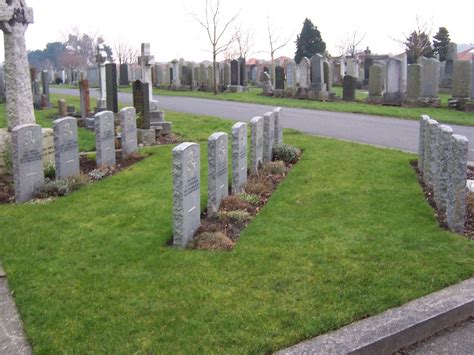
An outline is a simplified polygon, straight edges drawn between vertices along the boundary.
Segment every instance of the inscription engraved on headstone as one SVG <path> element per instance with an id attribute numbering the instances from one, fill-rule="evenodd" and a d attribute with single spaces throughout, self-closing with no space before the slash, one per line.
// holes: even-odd
<path id="1" fill-rule="evenodd" d="M 176 246 L 185 246 L 193 237 L 200 225 L 200 148 L 198 144 L 187 142 L 179 145 L 173 149 L 173 244 Z"/>
<path id="2" fill-rule="evenodd" d="M 25 202 L 33 198 L 37 190 L 43 186 L 44 180 L 42 154 L 42 137 L 41 126 L 34 124 L 25 124 L 17 126 L 12 129 L 13 168 L 14 173 L 15 199 L 17 203 Z"/>
<path id="3" fill-rule="evenodd" d="M 232 190 L 234 194 L 242 192 L 243 188 L 247 181 L 247 123 L 239 122 L 234 124 L 232 128 Z"/>
<path id="4" fill-rule="evenodd" d="M 214 215 L 218 212 L 222 199 L 228 196 L 228 135 L 222 132 L 218 132 L 211 135 L 208 139 L 208 215 Z"/>
<path id="5" fill-rule="evenodd" d="M 77 176 L 80 174 L 79 161 L 78 136 L 77 135 L 77 120 L 72 117 L 65 117 L 54 121 L 54 135 L 55 157 L 56 177 L 60 179 L 65 179 L 69 177 Z"/>
<path id="6" fill-rule="evenodd" d="M 95 115 L 95 124 L 96 146 L 96 159 L 98 167 L 109 166 L 115 166 L 116 162 L 115 151 L 115 139 L 114 120 L 114 116 L 113 112 L 109 111 L 103 111 Z"/>

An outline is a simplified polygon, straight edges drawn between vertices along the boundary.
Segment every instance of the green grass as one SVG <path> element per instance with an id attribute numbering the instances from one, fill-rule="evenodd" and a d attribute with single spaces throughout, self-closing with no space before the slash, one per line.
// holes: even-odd
<path id="1" fill-rule="evenodd" d="M 86 187 L 66 197 L 45 205 L 1 205 L 0 256 L 25 326 L 27 336 L 37 354 L 72 353 L 264 353 L 284 347 L 380 312 L 472 276 L 474 272 L 474 243 L 440 229 L 408 163 L 414 155 L 285 131 L 285 142 L 304 148 L 304 155 L 259 214 L 246 229 L 233 252 L 184 251 L 165 246 L 172 234 L 172 181 L 171 146 L 147 149 L 152 156 L 113 177 Z M 206 205 L 207 168 L 205 139 L 216 130 L 230 132 L 231 122 L 218 119 L 166 112 L 176 131 L 189 140 L 201 142 L 202 207 Z"/>
<path id="2" fill-rule="evenodd" d="M 450 95 L 440 94 L 443 104 L 443 108 L 415 108 L 399 107 L 376 105 L 370 105 L 363 102 L 367 95 L 362 91 L 356 91 L 356 99 L 362 102 L 321 102 L 305 100 L 299 100 L 287 98 L 279 98 L 267 97 L 260 95 L 262 89 L 252 88 L 249 92 L 241 93 L 225 93 L 217 95 L 205 92 L 192 92 L 188 91 L 182 92 L 159 89 L 153 89 L 154 95 L 196 97 L 209 99 L 261 104 L 266 105 L 319 110 L 338 112 L 358 113 L 363 114 L 390 117 L 395 117 L 413 120 L 419 120 L 420 116 L 424 114 L 428 115 L 437 120 L 444 123 L 474 126 L 474 114 L 470 113 L 447 109 L 447 101 Z M 342 88 L 338 87 L 332 87 L 338 95 L 342 95 Z M 131 87 L 119 89 L 123 92 L 131 92 Z"/>
<path id="3" fill-rule="evenodd" d="M 53 109 L 47 110 L 35 110 L 36 123 L 40 125 L 44 128 L 53 128 L 53 122 L 57 117 L 57 102 L 59 98 L 63 98 L 63 96 L 55 95 L 51 95 L 51 102 L 53 105 Z M 82 128 L 78 128 L 78 133 L 79 147 L 80 151 L 91 151 L 95 149 L 95 137 L 92 131 Z M 0 104 L 0 128 L 7 128 L 6 109 L 5 104 Z M 67 101 L 69 105 L 75 105 L 77 110 L 80 110 L 80 103 L 79 98 L 71 97 L 67 96 Z"/>

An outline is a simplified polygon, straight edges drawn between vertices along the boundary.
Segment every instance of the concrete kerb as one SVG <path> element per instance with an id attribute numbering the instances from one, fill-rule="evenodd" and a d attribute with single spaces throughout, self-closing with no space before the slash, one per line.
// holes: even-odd
<path id="1" fill-rule="evenodd" d="M 462 321 L 474 316 L 474 277 L 458 284 L 412 301 L 402 306 L 387 311 L 379 315 L 374 316 L 349 325 L 333 332 L 328 333 L 280 351 L 276 354 L 387 354 L 392 353 L 431 336 Z"/>

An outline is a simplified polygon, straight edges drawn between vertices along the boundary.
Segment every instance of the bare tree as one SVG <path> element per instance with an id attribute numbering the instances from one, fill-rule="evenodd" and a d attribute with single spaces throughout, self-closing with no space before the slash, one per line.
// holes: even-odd
<path id="1" fill-rule="evenodd" d="M 238 13 L 226 20 L 222 21 L 220 12 L 221 8 L 220 0 L 206 0 L 205 11 L 202 18 L 194 14 L 192 15 L 199 24 L 205 29 L 212 47 L 213 67 L 214 77 L 213 88 L 214 94 L 218 94 L 217 81 L 217 56 L 222 53 L 227 51 L 231 44 L 235 41 L 235 37 L 231 34 L 230 38 L 226 37 L 228 30 L 238 17 Z"/>
<path id="2" fill-rule="evenodd" d="M 289 36 L 288 38 L 282 39 L 281 33 L 275 30 L 271 24 L 269 19 L 267 16 L 267 25 L 269 45 L 270 50 L 268 52 L 271 57 L 271 65 L 273 84 L 275 80 L 275 56 L 276 52 L 285 47 L 290 41 L 293 36 Z"/>
<path id="3" fill-rule="evenodd" d="M 139 55 L 139 51 L 138 49 L 133 47 L 126 42 L 120 39 L 114 43 L 114 51 L 119 64 L 127 64 L 136 63 L 138 60 Z"/>
<path id="4" fill-rule="evenodd" d="M 403 39 L 390 38 L 405 48 L 408 58 L 408 64 L 415 63 L 420 56 L 432 57 L 434 55 L 434 51 L 432 46 L 431 39 L 433 31 L 432 22 L 433 24 L 433 19 L 427 20 L 423 20 L 421 16 L 417 14 L 416 19 L 416 26 L 409 34 L 403 33 Z"/>
<path id="5" fill-rule="evenodd" d="M 235 28 L 234 36 L 236 44 L 236 51 L 241 58 L 246 58 L 249 53 L 253 47 L 255 42 L 254 41 L 255 36 L 253 31 L 248 29 L 244 29 L 240 26 Z"/>
<path id="6" fill-rule="evenodd" d="M 341 40 L 337 46 L 339 50 L 341 56 L 345 55 L 346 56 L 355 57 L 355 55 L 359 49 L 359 47 L 366 37 L 366 33 L 362 34 L 359 34 L 357 29 L 351 33 L 346 35 L 345 39 Z"/>

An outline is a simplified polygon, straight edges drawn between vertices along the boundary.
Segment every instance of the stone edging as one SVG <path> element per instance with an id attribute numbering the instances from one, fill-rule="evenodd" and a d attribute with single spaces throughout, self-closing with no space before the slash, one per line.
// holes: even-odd
<path id="1" fill-rule="evenodd" d="M 354 323 L 337 330 L 303 342 L 278 352 L 278 354 L 388 354 L 427 338 L 442 330 L 447 328 L 474 315 L 474 277 L 463 282 L 415 300 L 404 305 L 387 311 L 381 314 Z"/>
<path id="2" fill-rule="evenodd" d="M 0 264 L 0 354 L 10 355 L 9 354 L 21 355 L 32 354 L 32 351 L 25 337 L 21 320 L 14 301 L 11 294 L 6 277 L 6 275 Z"/>

